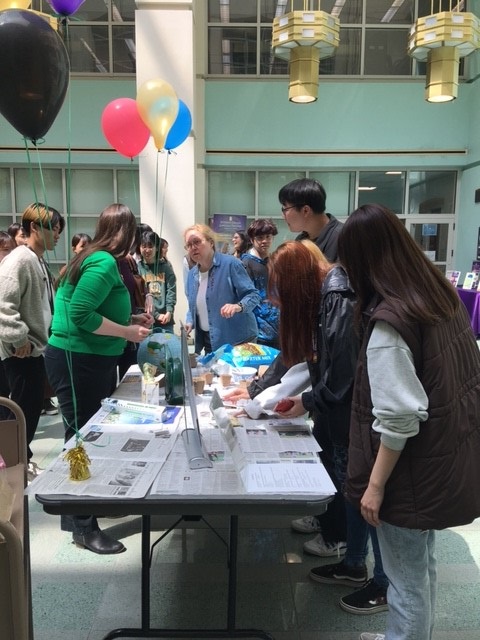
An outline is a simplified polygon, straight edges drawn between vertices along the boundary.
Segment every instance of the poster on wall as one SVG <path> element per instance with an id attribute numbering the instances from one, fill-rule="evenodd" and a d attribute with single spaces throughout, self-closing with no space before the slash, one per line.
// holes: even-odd
<path id="1" fill-rule="evenodd" d="M 247 215 L 237 215 L 217 213 L 212 216 L 210 225 L 213 230 L 218 236 L 217 249 L 218 250 L 224 253 L 229 253 L 232 235 L 236 232 L 241 231 L 245 232 L 247 225 Z"/>

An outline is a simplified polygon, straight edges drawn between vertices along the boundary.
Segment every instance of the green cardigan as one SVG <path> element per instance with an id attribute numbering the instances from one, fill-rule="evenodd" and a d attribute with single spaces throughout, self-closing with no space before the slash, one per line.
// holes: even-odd
<path id="1" fill-rule="evenodd" d="M 78 281 L 74 286 L 68 280 L 68 275 L 57 290 L 49 344 L 60 349 L 79 353 L 112 356 L 121 355 L 127 342 L 121 338 L 94 334 L 93 332 L 100 327 L 103 317 L 125 326 L 129 325 L 131 312 L 130 297 L 121 277 L 116 260 L 109 252 L 97 251 L 83 260 Z"/>

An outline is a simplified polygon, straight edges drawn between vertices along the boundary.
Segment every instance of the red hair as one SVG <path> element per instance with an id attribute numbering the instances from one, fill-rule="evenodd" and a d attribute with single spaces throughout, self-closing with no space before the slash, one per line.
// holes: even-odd
<path id="1" fill-rule="evenodd" d="M 280 326 L 279 335 L 283 361 L 286 366 L 290 367 L 299 362 L 306 360 L 312 360 L 315 354 L 314 347 L 314 337 L 317 332 L 319 311 L 321 300 L 321 288 L 325 277 L 332 266 L 327 262 L 319 262 L 318 257 L 306 246 L 300 242 L 290 241 L 279 246 L 269 259 L 269 269 L 268 292 L 270 301 L 280 308 Z"/>

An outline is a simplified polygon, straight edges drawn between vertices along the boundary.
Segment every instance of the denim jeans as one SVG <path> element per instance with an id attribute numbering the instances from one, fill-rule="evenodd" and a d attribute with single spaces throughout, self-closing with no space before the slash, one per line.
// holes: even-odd
<path id="1" fill-rule="evenodd" d="M 378 540 L 377 529 L 369 525 L 364 519 L 358 509 L 346 501 L 347 525 L 347 550 L 345 556 L 344 561 L 347 566 L 357 566 L 365 564 L 365 560 L 368 552 L 368 536 L 370 536 L 374 558 L 373 577 L 376 585 L 386 589 L 388 586 L 388 579 L 384 571 Z"/>
<path id="2" fill-rule="evenodd" d="M 386 640 L 431 640 L 433 633 L 436 587 L 435 531 L 431 530 L 416 530 L 399 527 L 382 522 L 377 531 L 384 567 L 390 583 L 387 594 L 389 609 L 386 630 Z"/>
<path id="3" fill-rule="evenodd" d="M 320 456 L 321 460 L 335 487 L 337 492 L 324 513 L 319 516 L 319 521 L 323 538 L 326 543 L 335 543 L 347 540 L 347 528 L 345 506 L 345 500 L 343 494 L 343 486 L 345 479 L 346 472 L 347 448 L 334 446 L 327 440 L 319 440 L 318 433 L 315 435 L 322 449 Z"/>

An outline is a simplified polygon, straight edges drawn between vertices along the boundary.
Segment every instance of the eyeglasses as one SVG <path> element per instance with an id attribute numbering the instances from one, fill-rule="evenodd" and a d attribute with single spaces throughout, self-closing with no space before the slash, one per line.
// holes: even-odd
<path id="1" fill-rule="evenodd" d="M 184 245 L 184 249 L 186 250 L 190 250 L 190 249 L 199 247 L 203 242 L 203 239 L 194 239 Z"/>
<path id="2" fill-rule="evenodd" d="M 286 207 L 282 206 L 281 208 L 282 214 L 284 214 L 289 210 L 295 208 L 299 208 L 304 205 L 293 205 Z"/>

